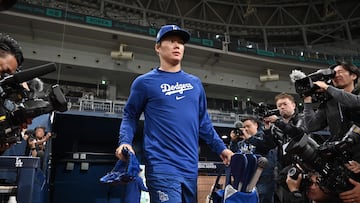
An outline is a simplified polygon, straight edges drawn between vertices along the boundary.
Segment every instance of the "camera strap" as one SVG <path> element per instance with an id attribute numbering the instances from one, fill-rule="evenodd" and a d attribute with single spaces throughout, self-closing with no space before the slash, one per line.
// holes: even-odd
<path id="1" fill-rule="evenodd" d="M 338 107 L 340 116 L 340 120 L 342 124 L 344 120 L 344 118 L 341 106 L 339 102 L 338 103 Z"/>
<path id="2" fill-rule="evenodd" d="M 343 135 L 345 134 L 354 123 L 353 119 L 352 121 L 352 116 L 353 112 L 349 109 L 343 108 L 339 102 L 337 102 L 338 106 L 339 115 L 340 117 L 340 121 L 341 125 L 338 131 L 330 140 L 331 141 L 341 140 Z M 344 114 L 344 112 L 346 116 L 345 118 Z M 344 111 L 342 110 L 345 110 L 345 112 Z M 348 126 L 347 124 L 348 122 Z"/>

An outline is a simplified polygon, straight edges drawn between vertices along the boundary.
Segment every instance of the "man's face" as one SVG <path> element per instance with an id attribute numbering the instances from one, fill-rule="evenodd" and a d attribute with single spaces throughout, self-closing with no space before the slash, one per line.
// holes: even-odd
<path id="1" fill-rule="evenodd" d="M 283 99 L 278 99 L 276 103 L 277 109 L 279 110 L 280 114 L 283 118 L 290 118 L 295 112 L 295 107 L 296 107 L 295 103 L 290 100 L 291 99 L 285 98 L 281 98 Z"/>
<path id="2" fill-rule="evenodd" d="M 325 200 L 328 198 L 328 195 L 324 193 L 324 192 L 320 187 L 316 179 L 317 176 L 316 175 L 312 175 L 311 178 L 310 185 L 308 186 L 307 195 L 310 200 L 318 201 Z"/>
<path id="3" fill-rule="evenodd" d="M 243 126 L 245 130 L 247 133 L 248 134 L 252 136 L 256 134 L 258 129 L 258 127 L 257 123 L 252 120 L 247 120 L 243 122 Z"/>
<path id="4" fill-rule="evenodd" d="M 184 52 L 184 42 L 180 37 L 176 36 L 168 36 L 162 39 L 160 44 L 156 44 L 155 49 L 161 58 L 168 63 L 174 65 L 178 64 L 182 60 Z"/>
<path id="5" fill-rule="evenodd" d="M 354 74 L 353 74 L 339 65 L 334 68 L 334 70 L 336 73 L 334 80 L 333 78 L 333 83 L 335 87 L 342 89 L 343 89 L 349 86 L 354 84 L 354 80 L 355 80 L 357 76 Z"/>
<path id="6" fill-rule="evenodd" d="M 44 129 L 42 128 L 37 128 L 35 132 L 35 134 L 36 138 L 40 139 L 44 137 L 45 133 Z"/>
<path id="7" fill-rule="evenodd" d="M 1 75 L 5 73 L 12 74 L 14 74 L 18 66 L 15 56 L 5 52 L 1 51 L 0 52 L 0 73 Z"/>

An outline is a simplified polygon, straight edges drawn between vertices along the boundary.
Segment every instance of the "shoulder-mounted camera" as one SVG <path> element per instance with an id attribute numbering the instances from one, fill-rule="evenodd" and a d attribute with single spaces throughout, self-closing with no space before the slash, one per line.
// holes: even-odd
<path id="1" fill-rule="evenodd" d="M 349 182 L 349 177 L 359 182 L 359 177 L 347 168 L 344 164 L 351 160 L 352 156 L 351 151 L 353 145 L 360 143 L 360 128 L 354 124 L 344 136 L 341 140 L 330 142 L 326 142 L 320 145 L 319 145 L 310 137 L 306 134 L 300 138 L 294 139 L 289 143 L 285 150 L 289 154 L 293 155 L 295 162 L 306 172 L 315 171 L 319 173 L 319 185 L 331 192 L 337 194 L 351 189 L 355 186 Z"/>
<path id="2" fill-rule="evenodd" d="M 290 75 L 291 80 L 294 81 L 295 85 L 295 90 L 301 97 L 312 96 L 313 100 L 313 102 L 317 102 L 326 101 L 329 97 L 328 93 L 322 92 L 316 92 L 319 88 L 314 82 L 318 81 L 322 81 L 330 85 L 332 85 L 331 78 L 332 80 L 335 76 L 336 72 L 332 69 L 331 68 L 328 68 L 324 69 L 320 69 L 317 71 L 306 76 L 305 74 L 300 71 L 294 70 Z"/>
<path id="3" fill-rule="evenodd" d="M 32 68 L 7 76 L 0 80 L 0 144 L 4 144 L 6 143 L 11 144 L 17 142 L 20 136 L 21 126 L 36 117 L 40 115 L 56 111 L 63 112 L 67 110 L 67 103 L 65 97 L 58 84 L 52 86 L 48 93 L 42 98 L 35 98 L 29 94 L 29 91 L 24 88 L 21 83 L 29 81 L 37 77 L 47 74 L 56 70 L 56 65 L 53 63 L 43 65 Z"/>

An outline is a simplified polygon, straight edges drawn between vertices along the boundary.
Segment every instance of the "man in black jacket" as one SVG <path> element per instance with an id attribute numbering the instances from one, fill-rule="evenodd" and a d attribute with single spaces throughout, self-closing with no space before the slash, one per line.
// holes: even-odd
<path id="1" fill-rule="evenodd" d="M 317 203 L 341 203 L 342 201 L 336 196 L 327 193 L 326 189 L 320 187 L 317 178 L 319 177 L 317 173 L 313 173 L 309 174 L 308 180 L 303 180 L 303 178 L 302 173 L 298 175 L 297 179 L 293 179 L 289 174 L 287 177 L 286 182 L 290 191 L 292 195 L 291 201 L 288 203 L 304 203 L 308 202 Z M 305 190 L 306 191 L 301 191 L 301 188 L 302 182 L 305 182 Z M 305 192 L 306 195 L 304 195 L 304 192 Z"/>
<path id="2" fill-rule="evenodd" d="M 277 183 L 276 194 L 276 201 L 280 202 L 285 203 L 289 202 L 291 198 L 291 194 L 286 185 L 286 176 L 287 172 L 291 165 L 293 160 L 293 155 L 285 153 L 285 149 L 289 142 L 294 138 L 302 137 L 306 131 L 303 119 L 303 115 L 298 113 L 296 108 L 296 104 L 294 98 L 290 95 L 285 93 L 281 93 L 275 97 L 275 101 L 278 111 L 279 109 L 280 116 L 274 115 L 264 118 L 264 128 L 265 126 L 264 134 L 265 132 L 264 138 L 267 142 L 268 147 L 277 149 L 277 165 L 275 169 Z"/>
<path id="3" fill-rule="evenodd" d="M 360 125 L 360 97 L 359 92 L 355 87 L 356 84 L 360 75 L 360 70 L 353 64 L 345 62 L 339 62 L 329 68 L 335 70 L 335 76 L 332 80 L 333 85 L 330 85 L 323 81 L 315 81 L 314 84 L 319 87 L 317 91 L 324 92 L 331 97 L 325 102 L 321 103 L 317 109 L 312 105 L 312 97 L 308 96 L 304 98 L 304 108 L 305 122 L 308 129 L 311 132 L 324 129 L 325 127 L 329 127 L 330 134 L 329 141 L 336 141 L 342 139 L 353 124 Z M 344 194 L 341 193 L 340 196 L 344 202 L 360 202 L 360 183 L 352 180 L 350 181 L 355 187 Z M 351 146 L 352 159 L 360 163 L 360 143 Z"/>

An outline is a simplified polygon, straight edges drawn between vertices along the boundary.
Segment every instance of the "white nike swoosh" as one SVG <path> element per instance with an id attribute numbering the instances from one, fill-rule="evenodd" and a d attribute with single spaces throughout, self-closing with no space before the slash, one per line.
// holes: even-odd
<path id="1" fill-rule="evenodd" d="M 184 96 L 176 96 L 176 100 L 180 100 L 186 97 Z"/>

